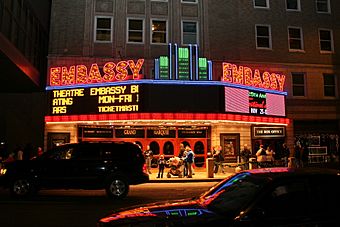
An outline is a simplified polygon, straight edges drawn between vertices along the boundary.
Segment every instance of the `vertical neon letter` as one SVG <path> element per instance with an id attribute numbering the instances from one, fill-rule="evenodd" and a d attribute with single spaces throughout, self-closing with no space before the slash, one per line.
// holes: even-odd
<path id="1" fill-rule="evenodd" d="M 50 85 L 52 86 L 56 86 L 60 85 L 61 82 L 60 79 L 61 68 L 59 67 L 55 67 L 57 68 L 50 68 Z"/>
<path id="2" fill-rule="evenodd" d="M 232 64 L 228 63 L 223 63 L 223 74 L 222 81 L 230 82 L 231 83 L 233 82 L 232 75 Z"/>
<path id="3" fill-rule="evenodd" d="M 144 59 L 138 59 L 137 64 L 135 64 L 133 60 L 129 60 L 128 63 L 131 70 L 133 74 L 133 79 L 135 80 L 140 78 L 140 74 L 139 73 L 143 65 L 144 61 Z"/>
<path id="4" fill-rule="evenodd" d="M 68 72 L 67 67 L 62 67 L 62 71 L 61 84 L 64 85 L 71 85 L 75 84 L 75 66 L 71 66 Z"/>

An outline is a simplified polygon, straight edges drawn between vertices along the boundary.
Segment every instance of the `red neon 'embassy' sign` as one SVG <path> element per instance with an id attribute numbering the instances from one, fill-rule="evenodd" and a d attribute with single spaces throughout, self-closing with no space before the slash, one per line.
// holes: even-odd
<path id="1" fill-rule="evenodd" d="M 80 84 L 90 84 L 129 80 L 127 79 L 137 80 L 141 78 L 140 71 L 144 63 L 144 59 L 139 59 L 136 63 L 133 60 L 121 61 L 117 63 L 109 62 L 105 63 L 101 72 L 97 63 L 92 64 L 88 73 L 88 68 L 84 65 L 74 65 L 69 67 L 69 68 L 65 66 L 51 67 L 49 76 L 50 86 L 60 86 Z M 132 75 L 128 75 L 128 67 L 132 73 Z"/>
<path id="2" fill-rule="evenodd" d="M 230 83 L 238 84 L 255 87 L 273 90 L 284 91 L 285 75 L 281 75 L 276 73 L 263 72 L 262 75 L 258 69 L 252 70 L 251 68 L 242 66 L 238 66 L 234 64 L 223 62 L 223 72 L 222 81 Z"/>

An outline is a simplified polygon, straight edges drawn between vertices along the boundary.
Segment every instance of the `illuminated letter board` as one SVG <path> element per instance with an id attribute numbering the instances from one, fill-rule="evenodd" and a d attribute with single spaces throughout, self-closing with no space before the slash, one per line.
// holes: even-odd
<path id="1" fill-rule="evenodd" d="M 199 80 L 208 80 L 208 68 L 207 59 L 205 58 L 199 58 Z"/>
<path id="2" fill-rule="evenodd" d="M 249 113 L 254 114 L 266 115 L 266 93 L 253 91 L 249 91 Z"/>
<path id="3" fill-rule="evenodd" d="M 178 48 L 178 70 L 179 80 L 189 80 L 189 52 L 188 48 Z"/>
<path id="4" fill-rule="evenodd" d="M 165 79 L 165 80 L 169 79 L 169 61 L 167 56 L 161 56 L 159 61 L 160 73 L 160 79 Z"/>
<path id="5" fill-rule="evenodd" d="M 87 113 L 88 114 L 117 113 L 140 112 L 139 107 L 140 99 L 139 101 L 140 85 L 124 85 L 116 86 L 88 87 L 84 88 L 62 89 L 49 90 L 48 93 L 49 115 L 70 115 Z"/>

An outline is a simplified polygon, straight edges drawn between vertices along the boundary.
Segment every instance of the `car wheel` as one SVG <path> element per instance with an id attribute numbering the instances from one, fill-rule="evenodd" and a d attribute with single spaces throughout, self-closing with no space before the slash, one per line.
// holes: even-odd
<path id="1" fill-rule="evenodd" d="M 116 199 L 118 199 L 126 197 L 129 191 L 129 186 L 128 181 L 121 177 L 114 177 L 109 180 L 107 185 L 106 186 L 106 192 L 109 197 Z"/>
<path id="2" fill-rule="evenodd" d="M 26 197 L 33 193 L 34 189 L 32 182 L 29 179 L 25 178 L 18 178 L 14 180 L 13 180 L 10 186 L 10 192 L 13 197 Z"/>

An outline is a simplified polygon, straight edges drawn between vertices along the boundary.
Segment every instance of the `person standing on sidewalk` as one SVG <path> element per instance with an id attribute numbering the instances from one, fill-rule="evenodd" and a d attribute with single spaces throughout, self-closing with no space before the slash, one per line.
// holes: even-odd
<path id="1" fill-rule="evenodd" d="M 192 166 L 194 162 L 194 153 L 191 148 L 189 144 L 187 146 L 186 144 L 186 149 L 187 153 L 186 160 L 188 171 L 188 176 L 186 177 L 191 178 L 192 178 L 193 172 L 192 168 L 193 168 Z"/>
<path id="2" fill-rule="evenodd" d="M 281 153 L 282 157 L 282 161 L 284 162 L 285 167 L 288 167 L 288 159 L 290 156 L 290 151 L 287 145 L 285 144 L 287 143 L 283 143 Z"/>
<path id="3" fill-rule="evenodd" d="M 159 169 L 157 178 L 163 178 L 163 174 L 166 161 L 165 162 L 164 155 L 160 155 L 160 157 L 158 161 L 158 165 Z"/>
<path id="4" fill-rule="evenodd" d="M 147 171 L 150 175 L 152 173 L 151 170 L 151 162 L 153 157 L 153 153 L 152 150 L 151 150 L 149 145 L 147 145 L 147 149 L 144 151 L 144 155 L 146 164 Z"/>
<path id="5" fill-rule="evenodd" d="M 188 164 L 186 159 L 187 157 L 187 153 L 188 153 L 186 149 L 186 147 L 184 147 L 184 151 L 183 151 L 181 159 L 183 160 L 183 175 L 184 177 L 188 176 Z"/>
<path id="6" fill-rule="evenodd" d="M 240 154 L 241 154 L 241 160 L 243 164 L 243 168 L 246 170 L 249 169 L 249 161 L 251 154 L 251 153 L 250 149 L 249 149 L 247 144 L 244 144 L 244 148 L 242 150 Z"/>

